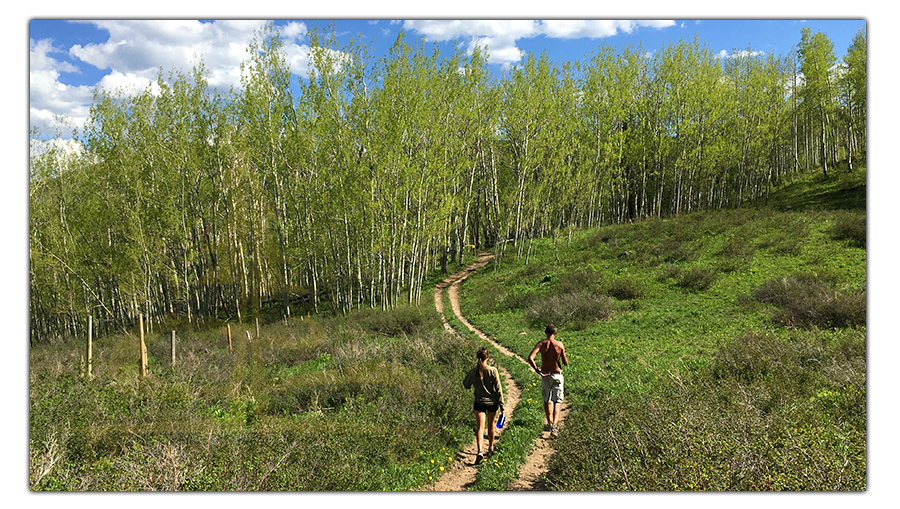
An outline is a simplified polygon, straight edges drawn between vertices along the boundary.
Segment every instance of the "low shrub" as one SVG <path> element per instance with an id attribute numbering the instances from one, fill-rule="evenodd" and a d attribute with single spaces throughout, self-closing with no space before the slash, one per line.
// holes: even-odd
<path id="1" fill-rule="evenodd" d="M 716 380 L 734 378 L 744 382 L 752 382 L 769 378 L 777 375 L 783 378 L 792 376 L 797 373 L 785 371 L 790 367 L 801 368 L 798 362 L 796 349 L 789 343 L 773 336 L 754 333 L 749 333 L 727 343 L 720 347 L 710 362 L 709 369 L 710 376 Z"/>
<path id="2" fill-rule="evenodd" d="M 866 218 L 864 214 L 857 214 L 846 211 L 837 211 L 835 215 L 835 220 L 831 230 L 833 237 L 840 240 L 849 240 L 851 244 L 865 249 L 867 245 L 867 235 Z"/>
<path id="3" fill-rule="evenodd" d="M 768 249 L 781 254 L 798 254 L 802 245 L 809 239 L 809 227 L 804 216 L 790 213 L 771 216 L 766 229 L 768 233 L 760 237 L 757 245 L 761 248 Z"/>
<path id="4" fill-rule="evenodd" d="M 685 289 L 693 291 L 702 291 L 708 289 L 716 280 L 718 276 L 715 270 L 704 267 L 692 267 L 681 271 L 678 275 L 677 285 Z"/>
<path id="5" fill-rule="evenodd" d="M 503 289 L 500 284 L 495 281 L 487 281 L 480 284 L 479 291 L 470 297 L 474 302 L 477 309 L 484 313 L 499 312 L 520 309 L 524 309 L 530 306 L 534 299 L 534 292 L 528 291 L 524 289 Z"/>
<path id="6" fill-rule="evenodd" d="M 865 290 L 835 290 L 826 282 L 813 275 L 798 274 L 786 277 L 770 279 L 752 293 L 759 302 L 774 304 L 780 308 L 772 317 L 773 322 L 786 327 L 814 327 L 829 328 L 865 326 L 867 313 Z"/>
<path id="7" fill-rule="evenodd" d="M 593 323 L 609 319 L 616 307 L 609 296 L 588 292 L 582 293 L 569 293 L 554 295 L 541 299 L 537 299 L 526 312 L 526 321 L 534 326 L 550 323 L 573 330 L 581 330 Z"/>
<path id="8" fill-rule="evenodd" d="M 603 277 L 603 273 L 588 267 L 583 268 L 579 268 L 560 277 L 554 286 L 555 292 L 560 294 L 569 293 L 575 293 L 589 291 L 594 291 L 602 285 Z"/>
<path id="9" fill-rule="evenodd" d="M 662 265 L 656 274 L 657 281 L 664 282 L 669 279 L 677 280 L 681 272 L 681 267 L 670 263 L 667 263 Z"/>
<path id="10" fill-rule="evenodd" d="M 723 257 L 730 259 L 735 258 L 745 260 L 752 258 L 757 248 L 753 241 L 753 234 L 746 228 L 740 228 L 733 234 L 729 235 L 720 249 L 719 254 Z"/>
<path id="11" fill-rule="evenodd" d="M 433 313 L 427 313 L 423 307 L 409 305 L 387 310 L 369 308 L 353 312 L 349 318 L 366 330 L 387 336 L 414 335 L 435 327 L 437 318 Z"/>
<path id="12" fill-rule="evenodd" d="M 715 269 L 704 267 L 695 267 L 685 268 L 669 263 L 662 266 L 656 274 L 656 280 L 662 282 L 673 280 L 678 287 L 692 291 L 700 291 L 707 290 L 718 278 L 718 274 Z"/>
<path id="13" fill-rule="evenodd" d="M 679 239 L 665 239 L 651 249 L 651 253 L 657 258 L 669 263 L 691 261 L 696 258 L 696 252 L 692 249 L 683 241 Z"/>
<path id="14" fill-rule="evenodd" d="M 632 300 L 641 297 L 644 293 L 644 289 L 642 285 L 639 281 L 629 278 L 619 278 L 612 282 L 607 292 L 610 296 L 620 300 Z"/>

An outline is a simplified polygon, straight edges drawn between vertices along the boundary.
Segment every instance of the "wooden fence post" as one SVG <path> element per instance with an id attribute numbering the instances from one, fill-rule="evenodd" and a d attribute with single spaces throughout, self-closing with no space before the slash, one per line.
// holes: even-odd
<path id="1" fill-rule="evenodd" d="M 247 373 L 247 377 L 248 385 L 252 378 L 252 363 L 253 365 L 252 340 L 251 333 L 247 330 L 247 336 L 248 338 L 246 351 L 247 357 L 246 361 L 248 370 Z"/>
<path id="2" fill-rule="evenodd" d="M 90 314 L 88 317 L 87 341 L 86 344 L 86 374 L 88 378 L 92 378 L 92 317 Z"/>
<path id="3" fill-rule="evenodd" d="M 171 343 L 170 341 L 171 349 L 171 365 L 174 366 L 176 361 L 175 346 L 175 332 L 173 329 L 171 332 Z"/>
<path id="4" fill-rule="evenodd" d="M 145 377 L 147 373 L 147 354 L 145 342 L 144 337 L 144 327 L 143 314 L 139 315 L 140 357 L 140 374 L 141 378 Z"/>
<path id="5" fill-rule="evenodd" d="M 233 351 L 232 348 L 232 338 L 231 333 L 230 324 L 227 324 L 227 335 L 229 352 L 231 353 Z"/>
<path id="6" fill-rule="evenodd" d="M 260 335 L 260 329 L 259 322 L 259 318 L 257 318 L 255 319 L 256 327 L 256 338 L 258 339 Z"/>

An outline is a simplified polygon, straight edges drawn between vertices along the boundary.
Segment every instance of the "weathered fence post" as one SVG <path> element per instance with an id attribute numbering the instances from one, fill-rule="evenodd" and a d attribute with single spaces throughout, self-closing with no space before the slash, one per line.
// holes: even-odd
<path id="1" fill-rule="evenodd" d="M 227 324 L 227 335 L 229 352 L 231 353 L 233 351 L 232 348 L 232 338 L 231 333 L 230 324 Z"/>
<path id="2" fill-rule="evenodd" d="M 88 317 L 87 339 L 86 344 L 86 374 L 88 378 L 92 378 L 92 317 L 90 314 Z"/>
<path id="3" fill-rule="evenodd" d="M 147 354 L 145 342 L 144 337 L 144 325 L 143 314 L 139 314 L 139 322 L 140 350 L 140 374 L 141 378 L 145 377 L 147 373 Z"/>
<path id="4" fill-rule="evenodd" d="M 170 344 L 171 348 L 171 365 L 174 366 L 176 361 L 175 346 L 175 330 L 171 331 L 171 340 Z"/>
<path id="5" fill-rule="evenodd" d="M 253 360 L 253 353 L 252 349 L 253 347 L 251 333 L 247 330 L 246 333 L 248 338 L 246 352 L 246 356 L 247 374 L 246 379 L 248 386 L 252 382 Z"/>
<path id="6" fill-rule="evenodd" d="M 258 316 L 255 320 L 256 328 L 256 338 L 258 339 L 260 335 L 260 328 L 259 323 L 259 319 Z"/>

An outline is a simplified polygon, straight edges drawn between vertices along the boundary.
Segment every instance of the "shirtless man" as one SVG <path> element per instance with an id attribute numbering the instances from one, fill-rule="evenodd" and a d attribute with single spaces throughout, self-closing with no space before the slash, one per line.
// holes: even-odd
<path id="1" fill-rule="evenodd" d="M 547 423 L 544 427 L 544 431 L 549 431 L 552 437 L 558 436 L 557 424 L 563 398 L 563 376 L 560 365 L 569 366 L 564 346 L 560 341 L 555 338 L 557 330 L 554 324 L 549 324 L 545 329 L 546 339 L 537 343 L 528 358 L 529 365 L 541 376 L 542 384 L 542 392 Z M 535 356 L 540 352 L 542 361 L 541 368 L 536 367 Z"/>

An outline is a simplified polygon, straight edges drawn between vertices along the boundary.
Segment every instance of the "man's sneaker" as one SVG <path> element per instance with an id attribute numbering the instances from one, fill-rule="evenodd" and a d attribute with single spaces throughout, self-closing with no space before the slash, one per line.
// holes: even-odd
<path id="1" fill-rule="evenodd" d="M 551 430 L 550 433 L 551 438 L 557 438 L 559 435 L 559 430 L 558 428 L 554 426 Z"/>
<path id="2" fill-rule="evenodd" d="M 545 432 L 549 432 L 552 431 L 553 427 L 549 424 L 545 424 L 543 428 L 544 433 Z"/>

